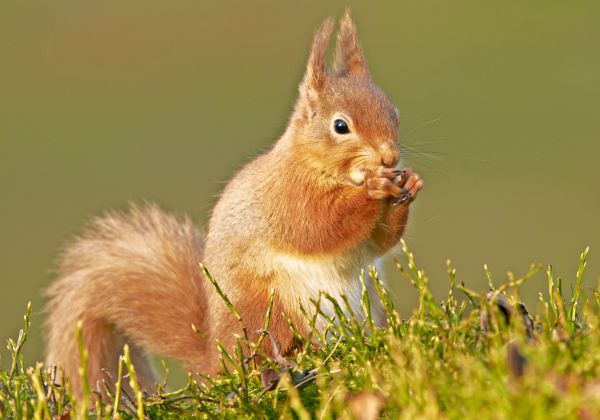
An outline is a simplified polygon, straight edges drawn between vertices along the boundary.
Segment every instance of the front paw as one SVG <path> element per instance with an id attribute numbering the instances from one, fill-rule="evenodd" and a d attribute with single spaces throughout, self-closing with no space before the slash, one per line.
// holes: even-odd
<path id="1" fill-rule="evenodd" d="M 424 185 L 423 181 L 418 174 L 412 172 L 411 168 L 406 168 L 403 170 L 397 185 L 401 191 L 399 195 L 395 197 L 394 204 L 409 204 L 415 199 L 418 192 L 422 189 Z"/>
<path id="2" fill-rule="evenodd" d="M 369 198 L 379 200 L 387 199 L 393 197 L 399 198 L 402 192 L 402 188 L 393 182 L 394 177 L 387 173 L 382 173 L 378 172 L 369 174 L 365 179 L 365 185 L 367 192 Z"/>

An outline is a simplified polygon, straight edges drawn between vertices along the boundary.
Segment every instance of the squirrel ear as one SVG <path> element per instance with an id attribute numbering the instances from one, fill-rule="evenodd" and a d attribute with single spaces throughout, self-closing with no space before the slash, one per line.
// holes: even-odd
<path id="1" fill-rule="evenodd" d="M 306 95 L 307 99 L 310 101 L 314 100 L 323 86 L 327 73 L 325 67 L 325 57 L 329 41 L 333 26 L 333 20 L 330 18 L 323 22 L 323 23 L 315 33 L 313 40 L 310 54 L 304 79 L 300 87 L 301 93 Z"/>
<path id="2" fill-rule="evenodd" d="M 335 71 L 338 75 L 343 75 L 352 74 L 366 77 L 370 77 L 365 58 L 357 37 L 356 28 L 351 16 L 350 10 L 348 8 L 341 20 L 339 33 L 338 33 L 334 67 Z"/>

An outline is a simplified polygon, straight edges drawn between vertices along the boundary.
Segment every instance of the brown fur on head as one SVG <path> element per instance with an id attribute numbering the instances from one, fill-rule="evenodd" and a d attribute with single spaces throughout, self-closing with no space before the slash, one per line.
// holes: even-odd
<path id="1" fill-rule="evenodd" d="M 324 174 L 357 184 L 362 184 L 366 172 L 375 171 L 380 165 L 392 167 L 399 162 L 399 150 L 396 142 L 398 122 L 398 111 L 383 92 L 371 79 L 350 13 L 346 12 L 340 23 L 333 69 L 325 68 L 326 53 L 333 26 L 332 19 L 326 20 L 315 34 L 305 76 L 300 88 L 299 96 L 292 119 L 294 146 L 302 161 Z M 337 133 L 334 126 L 335 120 L 343 120 L 349 129 L 349 133 Z"/>

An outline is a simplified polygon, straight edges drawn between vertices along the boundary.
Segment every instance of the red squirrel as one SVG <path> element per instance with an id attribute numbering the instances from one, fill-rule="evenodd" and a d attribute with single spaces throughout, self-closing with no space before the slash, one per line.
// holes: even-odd
<path id="1" fill-rule="evenodd" d="M 307 309 L 322 289 L 338 299 L 343 294 L 359 314 L 362 288 L 359 277 L 361 269 L 373 263 L 398 243 L 407 223 L 409 207 L 424 183 L 411 169 L 397 170 L 400 156 L 397 140 L 399 113 L 381 89 L 372 80 L 349 12 L 341 19 L 333 66 L 326 67 L 326 52 L 334 21 L 327 19 L 315 33 L 305 73 L 288 127 L 272 148 L 243 167 L 226 186 L 212 212 L 206 235 L 186 218 L 164 213 L 156 205 L 132 206 L 128 213 L 111 213 L 96 219 L 66 248 L 58 263 L 59 276 L 48 289 L 47 366 L 60 364 L 77 394 L 82 392 L 78 373 L 79 355 L 75 335 L 77 321 L 82 321 L 84 344 L 89 352 L 88 369 L 90 383 L 116 381 L 119 356 L 127 342 L 142 386 L 152 391 L 155 381 L 147 355 L 156 354 L 178 360 L 187 370 L 213 375 L 219 370 L 217 338 L 229 349 L 242 329 L 197 265 L 202 261 L 239 312 L 251 337 L 256 338 L 268 308 L 271 288 L 275 296 L 269 335 L 278 342 L 284 355 L 293 351 L 296 342 L 286 317 L 292 321 L 303 336 L 309 329 L 297 303 L 301 301 Z M 377 294 L 371 289 L 373 315 L 379 326 L 386 323 Z M 192 323 L 201 333 L 192 330 Z"/>

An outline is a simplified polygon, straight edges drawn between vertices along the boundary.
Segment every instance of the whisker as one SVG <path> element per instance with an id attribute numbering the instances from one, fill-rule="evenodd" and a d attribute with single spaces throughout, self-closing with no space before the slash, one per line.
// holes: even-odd
<path id="1" fill-rule="evenodd" d="M 409 131 L 406 135 L 407 137 L 409 136 L 417 130 L 419 129 L 435 123 L 441 120 L 443 118 L 441 117 L 436 117 L 436 118 L 426 121 L 418 125 Z"/>

